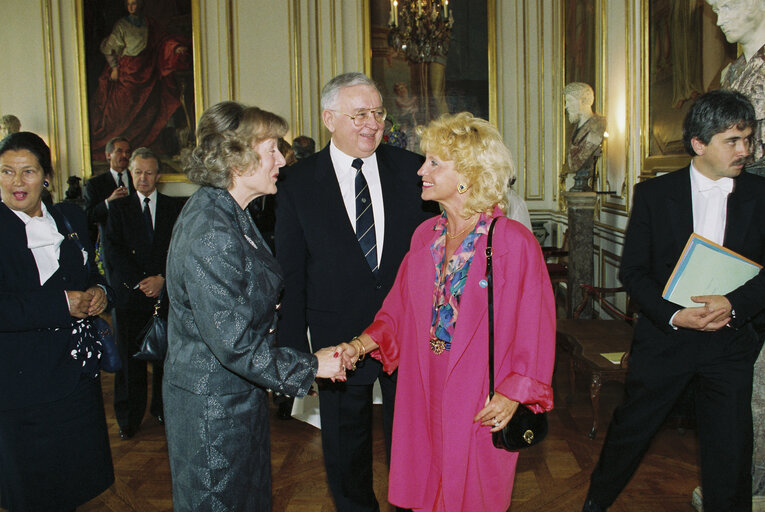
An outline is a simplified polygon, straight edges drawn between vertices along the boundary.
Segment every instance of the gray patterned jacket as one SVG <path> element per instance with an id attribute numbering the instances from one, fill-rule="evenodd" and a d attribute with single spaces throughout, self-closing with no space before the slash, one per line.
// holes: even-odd
<path id="1" fill-rule="evenodd" d="M 189 199 L 174 227 L 167 263 L 167 289 L 170 301 L 168 345 L 164 381 L 199 395 L 223 395 L 241 392 L 258 386 L 289 395 L 305 396 L 314 380 L 318 364 L 314 356 L 286 348 L 274 347 L 279 295 L 282 288 L 282 277 L 280 268 L 246 210 L 242 210 L 227 190 L 203 187 Z"/>

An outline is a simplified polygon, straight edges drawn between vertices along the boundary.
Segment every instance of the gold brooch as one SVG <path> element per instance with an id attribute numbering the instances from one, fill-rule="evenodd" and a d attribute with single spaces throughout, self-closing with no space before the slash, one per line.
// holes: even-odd
<path id="1" fill-rule="evenodd" d="M 434 354 L 439 355 L 444 352 L 445 348 L 445 343 L 443 340 L 436 338 L 432 338 L 430 341 L 430 348 Z"/>

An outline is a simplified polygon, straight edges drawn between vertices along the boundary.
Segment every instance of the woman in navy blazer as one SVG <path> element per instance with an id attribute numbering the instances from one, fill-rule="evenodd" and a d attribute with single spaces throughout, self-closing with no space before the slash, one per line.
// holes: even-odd
<path id="1" fill-rule="evenodd" d="M 108 304 L 107 289 L 95 266 L 84 213 L 77 206 L 44 204 L 40 198 L 53 173 L 49 148 L 36 134 L 21 131 L 0 141 L 0 238 L 3 242 L 3 255 L 0 261 L 0 429 L 0 506 L 11 511 L 67 511 L 97 496 L 113 483 L 114 477 L 98 372 L 99 348 L 93 338 L 79 336 L 86 318 L 103 312 Z"/>

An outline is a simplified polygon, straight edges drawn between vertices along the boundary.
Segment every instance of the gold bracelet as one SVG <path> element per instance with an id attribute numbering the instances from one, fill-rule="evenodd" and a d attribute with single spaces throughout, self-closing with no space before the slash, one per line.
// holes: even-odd
<path id="1" fill-rule="evenodd" d="M 365 356 L 366 351 L 362 341 L 361 341 L 359 337 L 353 337 L 350 343 L 355 347 L 357 351 L 358 361 L 363 360 Z M 358 347 L 357 347 L 355 342 L 358 342 Z"/>

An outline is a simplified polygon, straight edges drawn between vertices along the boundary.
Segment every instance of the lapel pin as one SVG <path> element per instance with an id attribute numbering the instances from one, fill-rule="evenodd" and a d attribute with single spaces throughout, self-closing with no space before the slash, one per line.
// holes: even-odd
<path id="1" fill-rule="evenodd" d="M 483 279 L 479 281 L 479 286 L 483 288 L 485 288 L 489 285 L 488 284 L 487 280 Z"/>

